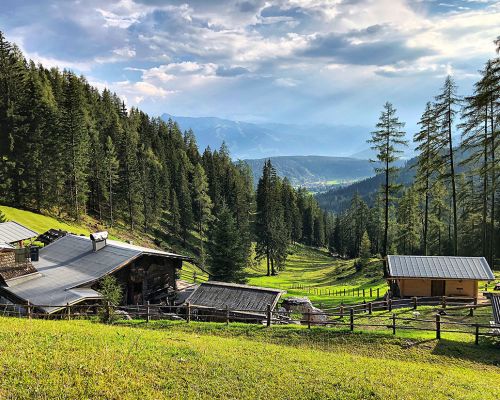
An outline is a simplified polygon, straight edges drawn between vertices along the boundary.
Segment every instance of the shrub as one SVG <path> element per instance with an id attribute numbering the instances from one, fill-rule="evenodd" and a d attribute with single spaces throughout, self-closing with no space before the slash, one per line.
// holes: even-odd
<path id="1" fill-rule="evenodd" d="M 103 300 L 104 307 L 99 310 L 99 316 L 102 322 L 108 323 L 112 323 L 117 319 L 117 315 L 115 311 L 115 306 L 119 305 L 122 299 L 123 293 L 122 287 L 121 287 L 114 276 L 106 275 L 100 282 L 99 287 L 99 291 L 102 296 Z"/>

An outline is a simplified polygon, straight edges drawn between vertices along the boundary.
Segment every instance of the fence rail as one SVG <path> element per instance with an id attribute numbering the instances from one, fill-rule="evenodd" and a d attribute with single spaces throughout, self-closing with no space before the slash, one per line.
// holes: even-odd
<path id="1" fill-rule="evenodd" d="M 376 301 L 335 307 L 321 311 L 309 310 L 305 312 L 295 312 L 279 310 L 272 310 L 269 304 L 266 309 L 244 310 L 195 306 L 188 303 L 178 306 L 148 303 L 139 305 L 117 306 L 95 303 L 91 304 L 41 305 L 35 306 L 29 303 L 21 304 L 0 304 L 0 315 L 33 318 L 71 320 L 71 319 L 104 317 L 109 319 L 111 315 L 125 319 L 139 319 L 147 321 L 166 319 L 181 320 L 187 323 L 194 321 L 241 322 L 264 324 L 268 326 L 279 324 L 300 324 L 308 327 L 317 326 L 343 328 L 350 331 L 366 328 L 389 329 L 394 335 L 399 331 L 410 330 L 435 332 L 436 338 L 440 340 L 442 331 L 475 335 L 475 343 L 479 344 L 479 337 L 500 336 L 500 325 L 461 322 L 447 319 L 437 312 L 434 319 L 401 317 L 392 312 L 395 309 L 407 308 L 411 310 L 417 310 L 419 306 L 435 306 L 434 311 L 449 310 L 469 310 L 469 317 L 479 308 L 491 307 L 491 303 L 477 304 L 476 299 L 445 297 L 447 298 L 418 298 Z M 47 306 L 60 309 L 57 313 L 49 314 L 39 311 Z M 374 311 L 386 311 L 374 315 Z"/>

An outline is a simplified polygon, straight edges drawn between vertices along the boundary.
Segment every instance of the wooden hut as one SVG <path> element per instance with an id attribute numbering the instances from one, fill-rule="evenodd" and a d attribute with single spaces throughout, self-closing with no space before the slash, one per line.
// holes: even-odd
<path id="1" fill-rule="evenodd" d="M 478 281 L 494 281 L 494 276 L 487 262 L 484 257 L 433 256 L 421 256 L 387 255 L 386 274 L 393 296 L 401 297 L 458 296 L 476 298 L 478 294 Z"/>

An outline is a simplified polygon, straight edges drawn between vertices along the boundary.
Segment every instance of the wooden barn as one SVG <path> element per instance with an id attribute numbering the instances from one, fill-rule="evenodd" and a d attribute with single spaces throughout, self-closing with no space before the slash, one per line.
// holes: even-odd
<path id="1" fill-rule="evenodd" d="M 8 273 L 0 284 L 0 296 L 13 303 L 19 304 L 29 302 L 40 310 L 47 313 L 58 312 L 63 305 L 101 299 L 98 291 L 100 279 L 107 275 L 115 276 L 123 289 L 123 304 L 143 304 L 148 301 L 157 303 L 174 295 L 177 271 L 182 267 L 183 260 L 189 260 L 188 257 L 163 251 L 136 246 L 107 239 L 107 231 L 90 235 L 90 238 L 69 234 L 58 239 L 40 250 L 38 262 L 32 261 L 29 268 L 17 268 L 13 275 L 11 266 Z"/>
<path id="2" fill-rule="evenodd" d="M 478 282 L 495 280 L 493 273 L 484 257 L 422 256 L 388 255 L 386 269 L 387 279 L 394 297 L 415 297 L 444 296 L 478 298 Z"/>

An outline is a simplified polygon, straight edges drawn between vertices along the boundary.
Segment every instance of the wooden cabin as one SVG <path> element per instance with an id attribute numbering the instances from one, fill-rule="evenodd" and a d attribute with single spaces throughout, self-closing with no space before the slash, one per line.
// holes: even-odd
<path id="1" fill-rule="evenodd" d="M 176 273 L 182 266 L 182 261 L 191 258 L 180 255 L 107 239 L 107 232 L 91 234 L 90 238 L 69 234 L 60 238 L 39 250 L 39 261 L 31 261 L 31 268 L 17 269 L 14 277 L 10 267 L 5 269 L 6 274 L 0 284 L 0 295 L 3 299 L 16 304 L 24 304 L 28 301 L 44 313 L 53 313 L 63 309 L 64 305 L 97 300 L 101 298 L 99 291 L 99 281 L 106 275 L 114 276 L 123 289 L 123 304 L 143 304 L 147 301 L 157 303 L 174 295 L 176 287 Z M 8 252 L 7 247 L 3 252 Z"/>
<path id="2" fill-rule="evenodd" d="M 495 280 L 492 271 L 484 257 L 433 256 L 421 256 L 387 255 L 386 271 L 387 279 L 394 297 L 420 297 L 441 296 L 478 298 L 478 282 Z"/>

